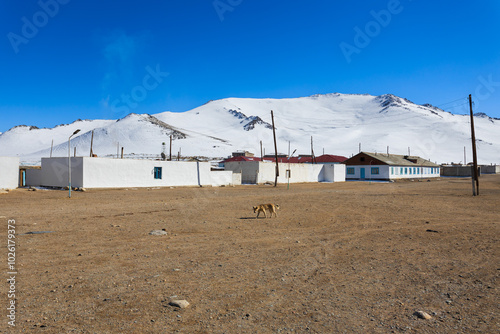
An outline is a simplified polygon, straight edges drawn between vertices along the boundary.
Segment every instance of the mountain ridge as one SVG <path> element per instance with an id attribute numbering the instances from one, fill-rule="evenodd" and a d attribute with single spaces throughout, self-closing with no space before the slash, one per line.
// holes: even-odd
<path id="1" fill-rule="evenodd" d="M 67 138 L 73 132 L 80 127 L 81 133 L 72 139 L 72 146 L 77 146 L 77 155 L 88 155 L 90 148 L 90 134 L 94 129 L 94 142 L 93 151 L 100 156 L 114 155 L 122 146 L 127 154 L 156 156 L 161 153 L 163 143 L 173 136 L 173 150 L 175 155 L 181 151 L 181 155 L 213 157 L 224 157 L 237 150 L 247 150 L 260 155 L 260 140 L 268 153 L 274 152 L 270 111 L 274 109 L 278 151 L 286 152 L 290 141 L 291 150 L 297 149 L 297 153 L 310 153 L 311 135 L 315 144 L 315 151 L 347 156 L 357 153 L 360 143 L 364 151 L 385 152 L 389 146 L 391 153 L 406 153 L 409 147 L 413 154 L 438 162 L 460 162 L 463 158 L 464 147 L 470 152 L 470 125 L 468 116 L 452 114 L 429 104 L 418 105 L 407 99 L 390 94 L 378 95 L 329 93 L 297 98 L 274 99 L 230 98 L 210 101 L 196 108 L 181 113 L 165 112 L 154 114 L 129 114 L 117 120 L 77 120 L 70 124 L 40 129 L 34 126 L 16 126 L 0 134 L 0 155 L 19 155 L 23 161 L 36 161 L 50 154 L 51 141 L 54 139 L 53 156 L 68 156 Z M 499 163 L 500 149 L 500 121 L 481 113 L 475 117 L 479 161 L 483 163 Z"/>

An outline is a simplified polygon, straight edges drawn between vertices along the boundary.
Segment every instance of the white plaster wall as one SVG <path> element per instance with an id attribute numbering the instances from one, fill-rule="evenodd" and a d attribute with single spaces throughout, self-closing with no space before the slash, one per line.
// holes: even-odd
<path id="1" fill-rule="evenodd" d="M 427 178 L 440 177 L 440 167 L 419 167 L 397 166 L 393 166 L 395 173 L 391 175 L 391 179 L 406 179 Z M 416 175 L 413 168 L 419 169 Z M 405 168 L 408 168 L 408 172 L 409 173 L 405 174 Z M 412 169 L 412 173 L 410 174 L 409 167 Z M 430 171 L 434 170 L 437 172 L 433 173 Z M 402 167 L 403 173 L 401 170 Z"/>
<path id="2" fill-rule="evenodd" d="M 84 187 L 89 188 L 111 188 L 134 187 L 177 186 L 211 186 L 230 185 L 232 182 L 232 172 L 216 171 L 211 171 L 211 166 L 209 162 L 156 161 L 146 160 L 116 159 L 96 158 L 84 157 Z M 154 167 L 162 167 L 162 179 L 154 179 Z"/>
<path id="3" fill-rule="evenodd" d="M 163 161 L 120 159 L 81 157 L 71 158 L 72 170 L 72 187 L 98 188 L 150 187 L 169 186 L 216 186 L 232 184 L 233 179 L 232 172 L 218 171 L 211 171 L 210 162 L 193 162 Z M 41 185 L 46 186 L 64 187 L 68 185 L 68 158 L 42 158 Z M 154 167 L 162 167 L 162 179 L 154 179 Z"/>
<path id="4" fill-rule="evenodd" d="M 329 181 L 324 171 L 326 166 L 331 166 L 327 164 L 315 164 L 279 163 L 279 172 L 278 183 L 293 183 L 314 182 Z M 258 182 L 261 183 L 270 182 L 274 182 L 275 178 L 275 163 L 261 162 L 259 166 Z M 338 177 L 338 180 L 343 181 L 345 180 L 345 170 L 344 165 L 337 165 L 340 167 L 326 167 L 332 169 L 338 168 L 337 171 L 342 171 L 343 175 Z M 291 177 L 289 181 L 286 172 L 287 168 L 291 170 Z M 333 180 L 335 173 L 328 172 L 329 176 L 333 176 Z M 341 172 L 337 172 L 337 174 Z"/>
<path id="5" fill-rule="evenodd" d="M 345 165 L 341 164 L 315 164 L 279 163 L 279 172 L 278 183 L 286 183 L 290 180 L 290 183 L 309 182 L 320 182 L 324 181 L 331 182 L 340 182 L 345 181 Z M 275 177 L 276 164 L 272 162 L 245 161 L 241 162 L 227 162 L 224 169 L 233 171 L 233 173 L 241 173 L 241 183 L 255 183 L 262 184 L 268 182 L 274 183 Z M 288 181 L 286 170 L 290 168 L 291 172 L 291 177 Z"/>
<path id="6" fill-rule="evenodd" d="M 232 184 L 235 185 L 241 185 L 242 183 L 241 173 L 236 173 L 231 171 L 227 171 L 232 173 Z"/>
<path id="7" fill-rule="evenodd" d="M 56 157 L 54 158 L 41 158 L 41 165 L 42 169 L 40 186 L 57 187 L 67 187 L 69 182 L 68 173 L 68 158 L 62 157 Z M 83 157 L 71 157 L 71 187 L 83 187 Z"/>
<path id="8" fill-rule="evenodd" d="M 321 181 L 326 182 L 344 182 L 346 179 L 346 166 L 343 164 L 323 164 L 323 168 L 321 177 Z"/>
<path id="9" fill-rule="evenodd" d="M 365 180 L 378 180 L 401 179 L 409 179 L 422 178 L 439 177 L 439 166 L 436 173 L 431 173 L 431 167 L 418 167 L 400 166 L 378 165 L 363 165 L 361 166 L 357 165 L 355 166 L 346 166 L 346 179 L 360 179 L 361 175 L 361 167 L 365 169 Z M 371 167 L 379 167 L 379 174 L 371 174 Z M 347 174 L 347 168 L 354 168 L 355 174 Z M 414 168 L 419 169 L 419 173 L 415 174 L 414 172 Z M 391 168 L 394 168 L 394 174 L 391 174 Z M 410 167 L 412 169 L 412 173 L 408 172 Z M 407 174 L 405 174 L 405 167 L 407 171 Z M 401 168 L 403 168 L 403 172 L 401 172 Z"/>
<path id="10" fill-rule="evenodd" d="M 243 184 L 254 183 L 258 183 L 257 177 L 259 170 L 259 166 L 260 162 L 256 161 L 235 161 L 231 162 L 225 162 L 225 171 L 231 171 L 234 173 L 241 173 L 241 183 Z M 273 183 L 274 181 L 274 175 L 273 177 Z"/>
<path id="11" fill-rule="evenodd" d="M 211 171 L 211 163 L 207 162 L 192 162 L 195 164 L 199 164 L 199 169 L 200 177 L 200 181 L 202 186 L 214 186 L 229 185 L 233 184 L 233 171 Z"/>
<path id="12" fill-rule="evenodd" d="M 0 157 L 0 189 L 14 189 L 18 187 L 19 181 L 19 157 Z"/>

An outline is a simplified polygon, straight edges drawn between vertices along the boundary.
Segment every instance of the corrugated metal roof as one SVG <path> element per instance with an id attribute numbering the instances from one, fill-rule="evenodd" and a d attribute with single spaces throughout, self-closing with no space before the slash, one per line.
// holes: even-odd
<path id="1" fill-rule="evenodd" d="M 344 162 L 348 158 L 341 156 L 325 154 L 317 157 L 315 159 L 317 163 L 339 163 Z M 312 163 L 312 157 L 292 157 L 289 159 L 285 157 L 278 157 L 278 161 L 281 163 Z M 234 157 L 224 160 L 224 162 L 245 161 L 261 161 L 261 157 L 248 157 L 241 156 L 237 157 Z M 262 161 L 275 162 L 275 158 L 269 158 L 267 157 Z"/>
<path id="2" fill-rule="evenodd" d="M 375 153 L 365 152 L 361 152 L 373 158 L 388 164 L 390 165 L 407 166 L 417 166 L 436 167 L 440 166 L 428 160 L 422 158 L 418 156 L 410 156 L 391 154 Z"/>

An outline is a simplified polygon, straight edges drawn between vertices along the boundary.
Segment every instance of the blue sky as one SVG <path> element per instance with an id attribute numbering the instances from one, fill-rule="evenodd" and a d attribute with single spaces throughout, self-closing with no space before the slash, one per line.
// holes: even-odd
<path id="1" fill-rule="evenodd" d="M 1 1 L 0 7 L 0 132 L 20 124 L 50 127 L 79 119 L 117 119 L 130 112 L 151 114 L 166 111 L 186 111 L 211 100 L 230 97 L 273 98 L 297 97 L 334 92 L 378 95 L 392 93 L 419 104 L 430 103 L 453 113 L 468 113 L 466 97 L 472 93 L 476 111 L 500 118 L 500 1 L 488 0 L 475 2 L 451 0 L 437 1 L 416 0 L 352 1 L 320 0 L 315 1 L 211 0 L 147 0 L 139 1 L 27 0 L 23 1 Z"/>

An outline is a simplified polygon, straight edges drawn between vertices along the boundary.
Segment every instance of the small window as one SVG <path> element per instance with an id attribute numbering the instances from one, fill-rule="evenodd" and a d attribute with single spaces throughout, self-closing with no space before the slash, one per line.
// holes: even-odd
<path id="1" fill-rule="evenodd" d="M 411 176 L 412 172 L 412 168 L 409 168 L 409 173 Z"/>
<path id="2" fill-rule="evenodd" d="M 379 168 L 377 167 L 372 167 L 371 169 L 371 173 L 372 175 L 379 174 Z"/>
<path id="3" fill-rule="evenodd" d="M 400 175 L 403 175 L 403 169 L 401 166 L 400 171 Z"/>
<path id="4" fill-rule="evenodd" d="M 363 162 L 365 161 L 365 157 L 360 157 L 360 161 Z"/>
<path id="5" fill-rule="evenodd" d="M 162 179 L 162 167 L 154 167 L 154 179 Z"/>
<path id="6" fill-rule="evenodd" d="M 348 167 L 347 170 L 347 174 L 349 175 L 353 175 L 355 174 L 355 170 L 354 167 Z"/>
<path id="7" fill-rule="evenodd" d="M 405 168 L 405 175 L 409 174 L 408 173 L 408 168 Z"/>

